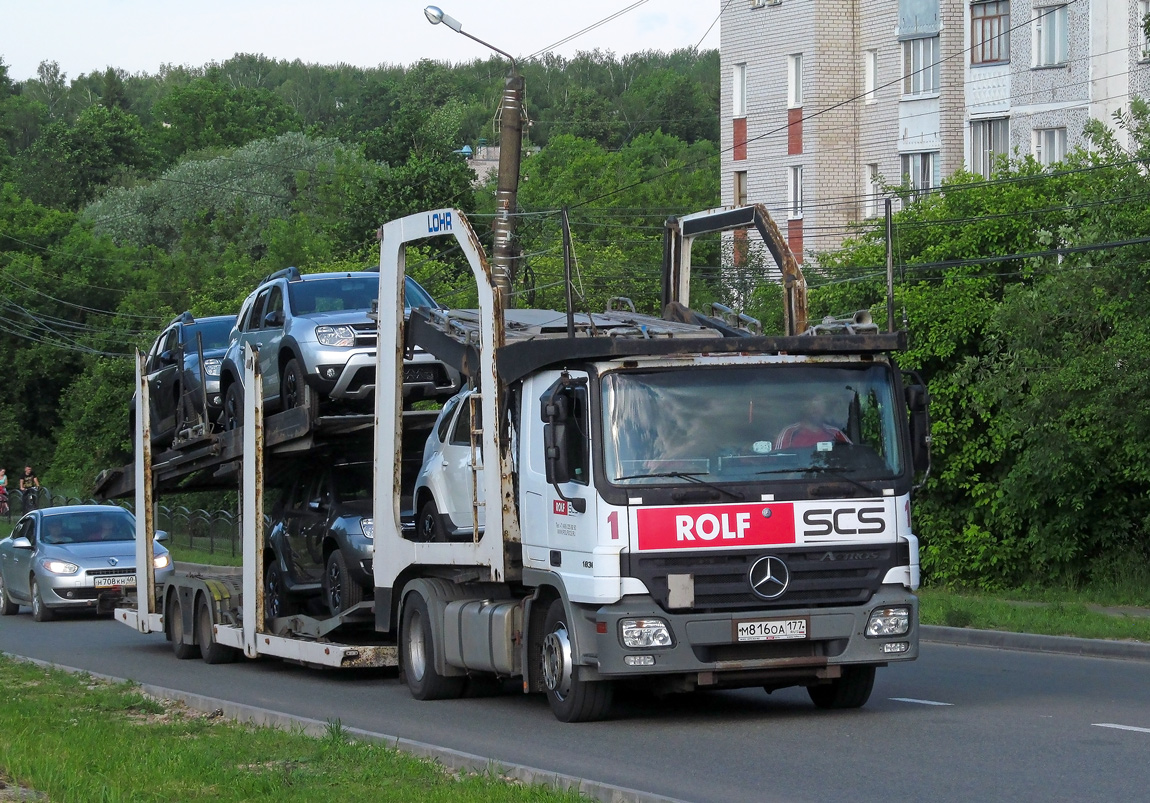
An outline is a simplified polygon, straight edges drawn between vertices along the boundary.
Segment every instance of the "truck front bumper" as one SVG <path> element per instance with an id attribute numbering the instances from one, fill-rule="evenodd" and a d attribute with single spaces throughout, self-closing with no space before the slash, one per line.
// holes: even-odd
<path id="1" fill-rule="evenodd" d="M 714 613 L 666 613 L 647 595 L 626 596 L 620 602 L 598 608 L 595 613 L 596 637 L 593 645 L 595 672 L 586 665 L 580 669 L 584 678 L 614 679 L 647 675 L 683 675 L 690 686 L 709 687 L 764 685 L 787 679 L 816 680 L 838 677 L 844 664 L 878 664 L 914 660 L 918 655 L 918 599 L 901 587 L 884 587 L 865 605 L 850 607 L 785 609 Z M 666 647 L 624 647 L 621 622 L 627 619 L 656 619 L 666 622 L 674 643 Z M 806 637 L 741 642 L 737 637 L 738 623 L 783 623 L 797 620 L 806 621 Z M 864 633 L 873 612 L 885 608 L 909 608 L 909 631 L 896 636 L 868 637 Z"/>

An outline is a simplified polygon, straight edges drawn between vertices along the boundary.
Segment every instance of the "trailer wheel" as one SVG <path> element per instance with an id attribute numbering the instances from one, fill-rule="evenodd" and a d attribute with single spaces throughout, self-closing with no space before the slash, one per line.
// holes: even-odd
<path id="1" fill-rule="evenodd" d="M 201 653 L 198 645 L 184 643 L 185 631 L 181 605 L 178 594 L 173 594 L 167 607 L 166 618 L 174 652 L 177 659 L 182 660 L 190 659 Z"/>
<path id="2" fill-rule="evenodd" d="M 328 558 L 323 582 L 326 601 L 329 609 L 333 616 L 351 608 L 360 603 L 363 599 L 364 594 L 362 586 L 350 576 L 346 561 L 341 551 L 337 549 Z"/>
<path id="3" fill-rule="evenodd" d="M 204 662 L 208 664 L 218 664 L 236 661 L 237 653 L 233 648 L 220 644 L 215 640 L 211 612 L 207 599 L 201 597 L 197 610 L 196 620 L 195 618 L 197 639 Z"/>
<path id="4" fill-rule="evenodd" d="M 463 694 L 466 676 L 450 677 L 440 675 L 435 666 L 434 642 L 427 603 L 418 593 L 410 595 L 404 607 L 401 625 L 402 669 L 408 687 L 413 697 L 420 700 L 431 700 L 457 698 Z"/>
<path id="5" fill-rule="evenodd" d="M 872 690 L 875 677 L 875 666 L 844 666 L 841 677 L 829 683 L 808 687 L 808 693 L 813 703 L 818 707 L 824 709 L 845 709 L 862 707 L 868 700 Z"/>
<path id="6" fill-rule="evenodd" d="M 592 682 L 580 680 L 573 662 L 572 649 L 564 603 L 558 598 L 552 602 L 546 615 L 542 648 L 542 675 L 549 703 L 556 718 L 563 722 L 579 722 L 600 720 L 607 716 L 611 707 L 613 695 L 613 684 L 608 681 L 596 681 Z"/>

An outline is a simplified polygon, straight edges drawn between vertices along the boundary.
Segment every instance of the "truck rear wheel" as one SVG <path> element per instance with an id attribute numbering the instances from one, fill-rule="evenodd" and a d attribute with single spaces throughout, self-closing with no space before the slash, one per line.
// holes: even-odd
<path id="1" fill-rule="evenodd" d="M 215 639 L 210 607 L 206 599 L 201 598 L 197 609 L 196 620 L 196 633 L 202 658 L 206 664 L 217 664 L 235 662 L 237 655 L 233 648 L 219 644 Z"/>
<path id="2" fill-rule="evenodd" d="M 174 653 L 177 659 L 184 660 L 192 658 L 199 654 L 199 649 L 196 645 L 185 643 L 185 631 L 181 605 L 178 594 L 173 594 L 169 603 L 166 615 Z"/>
<path id="3" fill-rule="evenodd" d="M 464 689 L 466 676 L 451 677 L 440 675 L 436 669 L 432 626 L 426 600 L 416 592 L 409 596 L 404 608 L 401 626 L 402 668 L 406 683 L 414 698 L 421 700 L 450 699 L 460 697 Z"/>
<path id="4" fill-rule="evenodd" d="M 556 718 L 563 722 L 579 722 L 600 720 L 607 716 L 611 707 L 613 695 L 613 684 L 607 681 L 591 682 L 580 680 L 573 662 L 572 648 L 564 602 L 560 599 L 555 599 L 549 608 L 545 619 L 542 649 L 542 675 L 549 703 Z"/>
<path id="5" fill-rule="evenodd" d="M 872 690 L 875 677 L 875 666 L 852 665 L 843 667 L 841 677 L 829 683 L 808 687 L 808 693 L 813 703 L 818 707 L 824 709 L 845 709 L 862 707 L 868 700 Z"/>

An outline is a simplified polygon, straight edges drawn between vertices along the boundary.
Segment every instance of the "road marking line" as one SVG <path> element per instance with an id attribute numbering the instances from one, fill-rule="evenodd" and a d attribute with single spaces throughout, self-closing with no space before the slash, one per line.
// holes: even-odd
<path id="1" fill-rule="evenodd" d="M 933 706 L 953 706 L 954 704 L 950 703 L 911 698 L 895 697 L 888 699 L 894 701 Z"/>
<path id="2" fill-rule="evenodd" d="M 1093 723 L 1094 726 L 1108 728 L 1132 731 L 1146 733 L 1150 733 L 1150 728 L 1138 727 L 1118 724 L 1106 723 Z"/>

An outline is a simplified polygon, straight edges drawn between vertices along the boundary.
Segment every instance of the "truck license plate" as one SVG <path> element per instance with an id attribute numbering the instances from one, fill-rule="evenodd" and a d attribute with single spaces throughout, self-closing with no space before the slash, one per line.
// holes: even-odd
<path id="1" fill-rule="evenodd" d="M 754 620 L 743 620 L 733 622 L 734 637 L 737 642 L 752 642 L 782 640 L 807 639 L 808 633 L 809 617 L 800 617 L 789 619 Z"/>
<path id="2" fill-rule="evenodd" d="M 136 574 L 126 574 L 120 575 L 102 576 L 94 578 L 94 588 L 118 587 L 136 587 Z"/>

